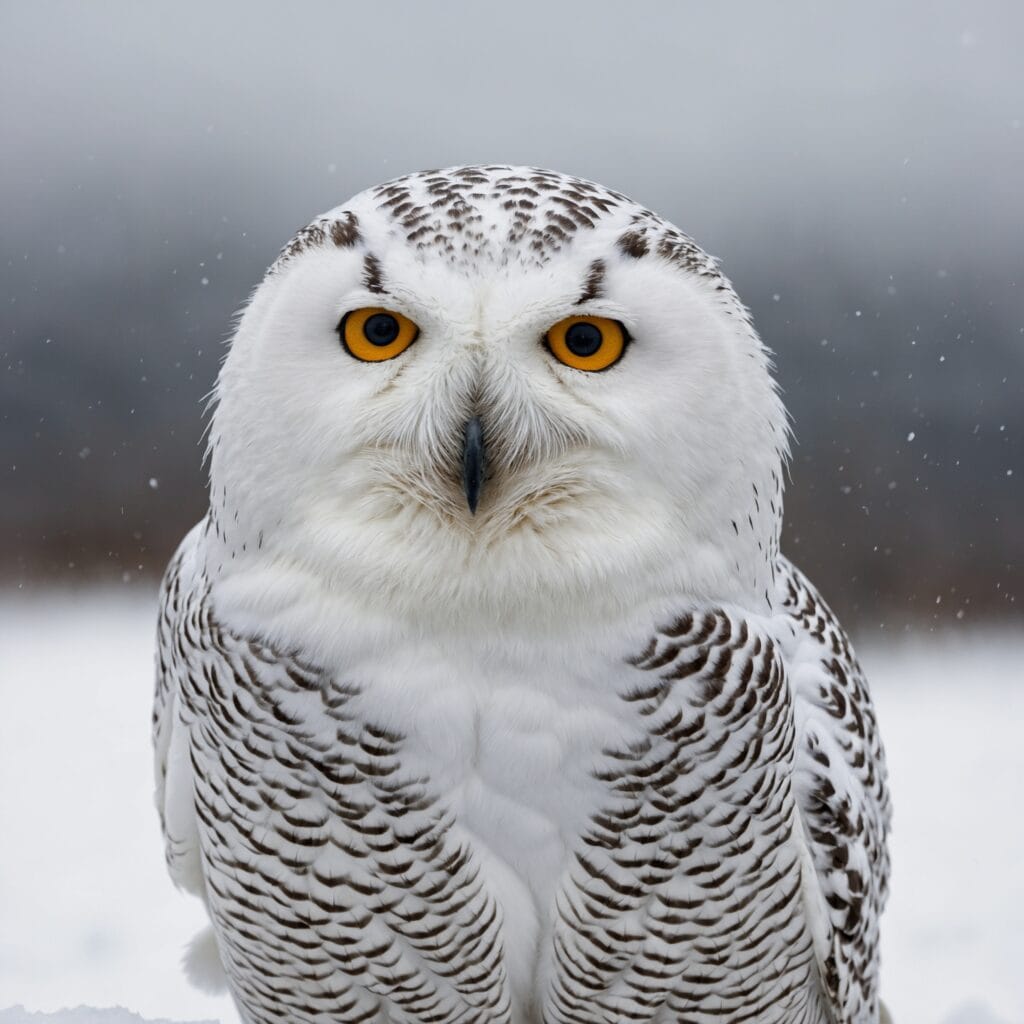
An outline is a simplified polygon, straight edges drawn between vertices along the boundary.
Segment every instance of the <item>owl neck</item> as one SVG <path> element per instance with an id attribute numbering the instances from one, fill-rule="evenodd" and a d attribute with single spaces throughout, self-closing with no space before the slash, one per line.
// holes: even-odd
<path id="1" fill-rule="evenodd" d="M 726 604 L 764 615 L 772 609 L 782 495 L 769 492 L 770 480 L 743 487 L 749 498 L 744 505 L 727 479 L 705 489 L 702 501 L 674 506 L 633 494 L 631 508 L 588 509 L 586 516 L 567 514 L 547 530 L 513 530 L 502 536 L 421 520 L 416 514 L 368 516 L 366 506 L 320 508 L 309 502 L 289 517 L 265 508 L 234 516 L 230 493 L 222 494 L 219 509 L 212 505 L 205 536 L 205 562 L 220 611 L 254 633 L 279 630 L 282 638 L 308 633 L 312 646 L 356 623 L 377 622 L 431 635 L 494 634 L 533 636 L 599 632 L 636 617 L 656 620 L 676 608 Z"/>

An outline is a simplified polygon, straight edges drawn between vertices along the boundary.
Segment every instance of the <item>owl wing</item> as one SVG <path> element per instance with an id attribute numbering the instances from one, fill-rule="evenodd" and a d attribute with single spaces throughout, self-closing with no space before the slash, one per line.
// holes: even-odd
<path id="1" fill-rule="evenodd" d="M 166 861 L 173 881 L 187 891 L 205 898 L 204 884 L 200 861 L 199 834 L 195 808 L 193 771 L 182 707 L 182 679 L 191 661 L 198 657 L 198 646 L 191 641 L 189 633 L 192 612 L 198 605 L 197 591 L 202 587 L 202 576 L 198 566 L 197 551 L 203 528 L 202 522 L 185 537 L 168 567 L 160 589 L 157 636 L 156 679 L 152 724 L 155 763 L 156 803 L 164 836 Z"/>
<path id="2" fill-rule="evenodd" d="M 822 978 L 840 1024 L 879 1020 L 878 969 L 879 918 L 887 896 L 889 865 L 887 846 L 890 810 L 884 754 L 865 677 L 838 620 L 803 574 L 784 559 L 779 558 L 777 592 L 783 606 L 778 617 L 780 642 L 793 695 L 797 734 L 794 786 L 810 864 L 804 895 Z"/>
<path id="3" fill-rule="evenodd" d="M 451 816 L 423 779 L 402 766 L 405 738 L 354 708 L 361 689 L 308 662 L 300 654 L 233 631 L 217 619 L 203 565 L 204 524 L 200 524 L 183 542 L 170 565 L 161 589 L 154 724 L 157 794 L 170 872 L 176 884 L 202 897 L 217 928 L 217 943 L 196 942 L 186 959 L 186 970 L 200 987 L 207 987 L 211 961 L 222 961 L 231 974 L 235 998 L 263 1019 L 306 1020 L 309 1014 L 337 1020 L 375 1020 L 382 999 L 403 1007 L 403 1020 L 451 1024 L 455 1019 L 508 1024 L 510 1009 L 498 903 L 484 884 L 471 844 L 451 826 Z"/>

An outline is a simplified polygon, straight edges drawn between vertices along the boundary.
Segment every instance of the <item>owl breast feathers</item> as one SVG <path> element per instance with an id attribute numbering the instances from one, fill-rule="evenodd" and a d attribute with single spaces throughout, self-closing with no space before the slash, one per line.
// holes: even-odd
<path id="1" fill-rule="evenodd" d="M 778 551 L 788 430 L 764 346 L 718 265 L 676 228 L 619 194 L 579 179 L 537 169 L 490 166 L 423 172 L 371 189 L 309 224 L 284 248 L 244 312 L 218 382 L 210 438 L 210 511 L 179 546 L 162 587 L 154 725 L 158 803 L 172 878 L 205 901 L 214 935 L 192 958 L 195 974 L 222 973 L 246 1023 L 615 1024 L 626 1022 L 865 1024 L 879 1021 L 878 928 L 887 888 L 889 803 L 883 753 L 865 680 L 842 628 L 809 582 Z"/>

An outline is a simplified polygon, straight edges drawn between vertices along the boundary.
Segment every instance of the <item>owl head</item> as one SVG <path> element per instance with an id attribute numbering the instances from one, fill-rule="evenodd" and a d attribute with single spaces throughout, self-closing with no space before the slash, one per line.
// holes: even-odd
<path id="1" fill-rule="evenodd" d="M 301 229 L 273 264 L 242 316 L 218 382 L 210 442 L 211 496 L 209 573 L 225 582 L 272 580 L 410 614 L 429 607 L 545 617 L 645 601 L 663 591 L 717 601 L 768 602 L 781 518 L 782 476 L 787 444 L 786 417 L 770 375 L 770 360 L 744 308 L 714 262 L 678 229 L 622 195 L 585 180 L 534 168 L 475 166 L 417 173 L 365 191 Z"/>

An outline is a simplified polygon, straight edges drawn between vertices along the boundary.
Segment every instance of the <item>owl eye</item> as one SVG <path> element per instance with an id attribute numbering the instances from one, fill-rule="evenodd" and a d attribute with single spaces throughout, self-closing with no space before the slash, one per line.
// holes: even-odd
<path id="1" fill-rule="evenodd" d="M 338 326 L 338 331 L 345 349 L 354 357 L 360 360 L 372 362 L 390 360 L 405 351 L 417 338 L 420 329 L 415 323 L 400 313 L 377 307 L 367 307 L 350 311 L 344 315 Z"/>
<path id="2" fill-rule="evenodd" d="M 617 321 L 596 316 L 576 316 L 561 320 L 549 329 L 545 341 L 552 354 L 561 362 L 575 369 L 593 372 L 607 369 L 621 358 L 628 340 L 628 335 L 623 325 Z"/>

